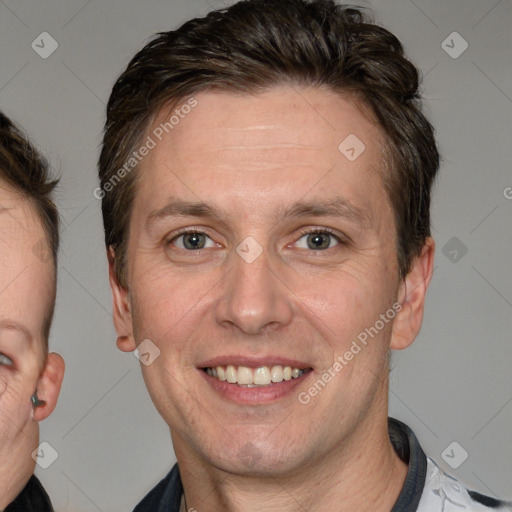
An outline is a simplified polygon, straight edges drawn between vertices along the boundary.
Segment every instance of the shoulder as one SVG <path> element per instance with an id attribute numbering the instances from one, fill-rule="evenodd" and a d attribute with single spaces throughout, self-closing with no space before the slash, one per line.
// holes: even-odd
<path id="1" fill-rule="evenodd" d="M 135 508 L 133 512 L 158 512 L 162 511 L 169 512 L 179 511 L 181 496 L 183 491 L 178 466 L 176 463 L 175 465 L 166 477 L 159 482 L 144 498 Z"/>
<path id="2" fill-rule="evenodd" d="M 423 512 L 435 510 L 441 510 L 445 512 L 449 512 L 465 510 L 473 512 L 510 512 L 510 504 L 465 488 L 458 480 L 442 471 L 432 459 L 427 458 L 427 471 L 425 485 L 418 508 L 418 512 Z"/>

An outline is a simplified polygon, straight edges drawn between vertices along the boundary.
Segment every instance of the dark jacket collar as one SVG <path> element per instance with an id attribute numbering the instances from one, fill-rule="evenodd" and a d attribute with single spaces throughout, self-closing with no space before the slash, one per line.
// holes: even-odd
<path id="1" fill-rule="evenodd" d="M 4 512 L 54 512 L 54 510 L 49 497 L 38 479 L 33 475 L 29 480 L 24 488 L 12 503 L 8 505 Z"/>

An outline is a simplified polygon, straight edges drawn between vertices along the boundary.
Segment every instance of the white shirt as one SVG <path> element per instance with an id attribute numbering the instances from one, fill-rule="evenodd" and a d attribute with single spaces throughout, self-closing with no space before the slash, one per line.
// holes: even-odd
<path id="1" fill-rule="evenodd" d="M 498 512 L 512 511 L 512 508 L 508 508 L 506 504 L 497 500 L 466 489 L 458 480 L 447 474 L 442 471 L 433 460 L 427 457 L 427 468 L 425 484 L 417 510 L 420 512 L 436 511 L 443 512 L 453 512 L 468 511 L 475 512 L 494 511 Z"/>

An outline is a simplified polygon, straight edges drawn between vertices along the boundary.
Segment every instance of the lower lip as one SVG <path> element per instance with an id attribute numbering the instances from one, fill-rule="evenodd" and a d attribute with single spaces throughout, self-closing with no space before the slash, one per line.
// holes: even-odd
<path id="1" fill-rule="evenodd" d="M 203 370 L 199 370 L 210 387 L 224 398 L 242 404 L 250 404 L 254 405 L 275 402 L 289 395 L 291 395 L 295 388 L 301 384 L 313 373 L 311 370 L 302 374 L 300 377 L 261 387 L 245 387 L 223 381 L 209 375 Z"/>

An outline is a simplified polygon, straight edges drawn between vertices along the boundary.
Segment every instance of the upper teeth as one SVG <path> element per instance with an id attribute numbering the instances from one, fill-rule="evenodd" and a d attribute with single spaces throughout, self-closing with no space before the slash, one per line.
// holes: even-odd
<path id="1" fill-rule="evenodd" d="M 265 366 L 261 366 L 257 368 L 252 368 L 241 366 L 228 365 L 226 366 L 219 366 L 205 369 L 209 375 L 215 377 L 222 381 L 227 381 L 228 383 L 237 384 L 245 386 L 264 385 L 269 385 L 272 383 L 278 383 L 284 380 L 287 381 L 293 378 L 297 378 L 303 374 L 304 370 L 287 366 L 276 365 L 271 367 Z"/>

